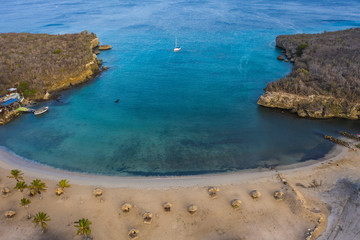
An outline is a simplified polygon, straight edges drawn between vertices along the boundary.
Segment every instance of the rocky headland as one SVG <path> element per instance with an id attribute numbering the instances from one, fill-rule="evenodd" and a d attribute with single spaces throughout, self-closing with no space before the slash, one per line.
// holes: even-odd
<path id="1" fill-rule="evenodd" d="M 99 40 L 95 34 L 84 31 L 82 33 L 76 34 L 53 35 L 45 34 L 17 33 L 0 33 L 0 94 L 5 94 L 7 88 L 13 87 L 17 87 L 26 98 L 33 99 L 42 99 L 47 92 L 51 93 L 83 82 L 89 79 L 100 70 L 101 63 L 94 52 L 99 44 Z"/>
<path id="2" fill-rule="evenodd" d="M 46 34 L 16 33 L 0 33 L 0 96 L 6 94 L 8 88 L 15 87 L 20 94 L 25 97 L 24 103 L 31 101 L 47 100 L 54 96 L 56 92 L 87 81 L 95 77 L 101 71 L 101 60 L 98 60 L 96 54 L 99 54 L 99 40 L 95 34 L 85 31 L 75 34 L 52 35 Z M 18 106 L 13 107 L 7 107 L 0 115 L 0 124 L 5 123 L 20 114 L 14 111 Z"/>
<path id="3" fill-rule="evenodd" d="M 332 118 L 334 117 L 352 119 L 359 119 L 360 113 L 360 28 L 332 32 L 326 32 L 319 34 L 309 34 L 281 35 L 276 38 L 276 46 L 282 49 L 287 59 L 294 63 L 291 73 L 285 77 L 277 81 L 269 83 L 265 89 L 265 93 L 258 99 L 258 104 L 262 106 L 275 108 L 286 109 L 297 114 L 302 117 L 321 118 Z"/>

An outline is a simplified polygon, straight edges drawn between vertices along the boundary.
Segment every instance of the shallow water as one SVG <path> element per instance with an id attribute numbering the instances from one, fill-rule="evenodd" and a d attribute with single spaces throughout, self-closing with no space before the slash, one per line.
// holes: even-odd
<path id="1" fill-rule="evenodd" d="M 233 1 L 229 0 L 191 1 L 107 1 L 100 4 L 96 1 L 53 1 L 14 1 L 2 3 L 0 10 L 0 32 L 64 33 L 79 32 L 85 29 L 97 34 L 102 44 L 110 44 L 114 48 L 98 55 L 109 69 L 93 81 L 63 93 L 62 104 L 55 101 L 46 104 L 50 106 L 49 112 L 41 116 L 25 115 L 0 128 L 0 144 L 22 156 L 38 162 L 69 170 L 112 175 L 182 175 L 230 171 L 274 164 L 287 164 L 321 157 L 333 147 L 320 136 L 325 133 L 334 135 L 337 130 L 360 132 L 358 121 L 301 119 L 291 114 L 259 107 L 256 103 L 267 83 L 285 76 L 291 69 L 291 64 L 277 61 L 276 57 L 280 52 L 275 46 L 275 37 L 280 34 L 323 32 L 360 26 L 360 1 L 264 1 Z M 172 52 L 176 36 L 182 49 L 179 53 Z"/>

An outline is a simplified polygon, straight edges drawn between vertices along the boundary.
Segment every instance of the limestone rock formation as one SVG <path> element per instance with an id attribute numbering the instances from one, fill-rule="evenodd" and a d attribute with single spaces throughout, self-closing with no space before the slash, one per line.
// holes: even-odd
<path id="1" fill-rule="evenodd" d="M 360 103 L 354 102 L 349 102 L 345 99 L 341 99 L 329 96 L 316 95 L 302 96 L 300 95 L 282 92 L 267 92 L 262 95 L 258 101 L 258 104 L 263 106 L 275 108 L 288 109 L 297 114 L 301 117 L 322 118 L 329 118 L 338 117 L 352 119 L 359 119 L 360 111 Z"/>
<path id="2" fill-rule="evenodd" d="M 110 45 L 101 45 L 101 47 L 100 45 L 98 49 L 101 51 L 105 50 L 109 50 L 113 47 Z"/>
<path id="3" fill-rule="evenodd" d="M 287 109 L 296 114 L 302 117 L 321 118 L 332 118 L 334 117 L 352 119 L 359 119 L 360 113 L 360 41 L 360 28 L 331 32 L 325 32 L 321 34 L 309 34 L 281 35 L 276 38 L 276 46 L 280 48 L 284 49 L 286 57 L 294 64 L 292 71 L 285 77 L 274 82 L 270 82 L 265 89 L 265 93 L 258 99 L 258 104 L 262 106 L 274 108 Z"/>
<path id="4" fill-rule="evenodd" d="M 277 59 L 282 61 L 283 60 L 286 58 L 282 55 L 278 55 L 277 58 Z"/>
<path id="5" fill-rule="evenodd" d="M 51 96 L 49 92 L 47 90 L 43 98 L 43 100 L 49 100 Z"/>
<path id="6" fill-rule="evenodd" d="M 99 46 L 100 43 L 98 38 L 97 37 L 93 39 L 92 39 L 90 43 L 90 48 L 91 50 L 98 46 Z"/>
<path id="7" fill-rule="evenodd" d="M 3 66 L 0 66 L 4 81 L 0 82 L 0 91 L 6 91 L 6 89 L 17 85 L 21 86 L 18 90 L 24 94 L 25 99 L 43 99 L 45 92 L 52 93 L 69 87 L 70 83 L 74 85 L 87 81 L 95 74 L 99 71 L 99 65 L 95 62 L 90 70 L 85 67 L 91 58 L 93 53 L 93 49 L 99 45 L 99 40 L 95 34 L 84 31 L 82 33 L 58 35 L 21 33 L 0 33 L 0 45 L 3 46 L 0 57 L 8 56 L 13 60 L 15 65 L 22 66 L 17 69 L 16 74 Z M 28 54 L 20 54 L 24 52 Z"/>
<path id="8" fill-rule="evenodd" d="M 99 40 L 95 34 L 85 31 L 75 34 L 54 35 L 46 34 L 14 33 L 0 33 L 0 44 L 2 48 L 0 52 L 0 58 L 10 58 L 17 67 L 15 72 L 5 64 L 0 65 L 0 70 L 2 77 L 2 81 L 0 81 L 0 92 L 4 92 L 11 87 L 18 86 L 18 90 L 25 98 L 24 102 L 31 100 L 48 100 L 51 94 L 85 82 L 93 78 L 100 73 L 101 62 L 98 62 L 94 52 L 99 44 Z M 20 111 L 16 111 L 17 107 L 14 102 L 14 107 L 0 114 L 0 125 L 10 122 L 11 120 L 20 115 Z"/>

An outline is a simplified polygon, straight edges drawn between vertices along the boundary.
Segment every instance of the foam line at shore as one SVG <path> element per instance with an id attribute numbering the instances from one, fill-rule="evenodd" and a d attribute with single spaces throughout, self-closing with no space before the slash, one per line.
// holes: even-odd
<path id="1" fill-rule="evenodd" d="M 252 169 L 229 173 L 215 174 L 209 174 L 189 176 L 149 177 L 141 177 L 133 176 L 129 177 L 98 175 L 67 171 L 40 164 L 23 158 L 10 151 L 3 147 L 0 147 L 0 167 L 6 169 L 21 169 L 25 175 L 38 178 L 43 178 L 57 181 L 64 178 L 69 179 L 72 183 L 82 185 L 90 185 L 109 188 L 122 187 L 127 188 L 150 189 L 148 188 L 161 189 L 182 187 L 205 186 L 214 185 L 237 184 L 245 181 L 250 182 L 272 176 L 277 172 L 266 169 Z M 310 160 L 306 162 L 277 167 L 276 170 L 284 173 L 304 170 L 315 167 L 325 160 L 337 160 L 345 156 L 349 150 L 344 147 L 336 145 L 324 158 L 316 160 Z"/>

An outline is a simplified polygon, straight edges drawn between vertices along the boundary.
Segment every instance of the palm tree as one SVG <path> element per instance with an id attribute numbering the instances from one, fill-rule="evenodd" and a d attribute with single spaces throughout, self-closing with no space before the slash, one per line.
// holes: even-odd
<path id="1" fill-rule="evenodd" d="M 17 169 L 14 169 L 10 171 L 11 175 L 12 176 L 8 176 L 8 178 L 14 178 L 18 183 L 20 178 L 20 180 L 23 180 L 22 174 L 23 175 L 22 171 Z"/>
<path id="2" fill-rule="evenodd" d="M 16 186 L 13 188 L 16 189 L 20 190 L 20 192 L 24 192 L 22 191 L 28 187 L 28 186 L 25 182 L 21 181 L 23 182 L 17 182 Z"/>
<path id="3" fill-rule="evenodd" d="M 79 221 L 74 223 L 78 223 L 78 225 L 73 225 L 78 228 L 77 235 L 81 235 L 80 234 L 87 237 L 87 236 L 91 234 L 91 231 L 90 226 L 92 223 L 87 219 L 81 218 L 83 219 L 79 219 Z"/>
<path id="4" fill-rule="evenodd" d="M 31 200 L 26 198 L 22 198 L 20 201 L 20 206 L 27 207 L 28 207 L 28 206 L 31 202 Z"/>
<path id="5" fill-rule="evenodd" d="M 28 209 L 30 203 L 31 203 L 30 199 L 24 198 L 23 197 L 20 201 L 20 206 L 26 207 L 27 208 L 27 212 L 28 218 L 29 219 L 31 218 L 31 214 L 30 216 Z"/>
<path id="6" fill-rule="evenodd" d="M 65 187 L 66 188 L 70 187 L 69 182 L 70 181 L 66 179 L 62 179 L 62 181 L 61 179 L 57 185 L 59 187 L 60 187 L 63 191 Z"/>
<path id="7" fill-rule="evenodd" d="M 32 193 L 34 196 L 37 193 L 41 194 L 42 191 L 46 191 L 47 186 L 46 185 L 46 184 L 39 179 L 35 179 L 34 181 L 33 179 L 33 183 L 32 181 L 30 187 L 29 185 L 30 190 L 34 191 Z"/>
<path id="8" fill-rule="evenodd" d="M 35 226 L 38 226 L 40 224 L 44 231 L 46 229 L 47 225 L 47 223 L 46 222 L 51 220 L 47 214 L 43 212 L 38 212 L 35 216 L 33 221 L 35 224 Z"/>

